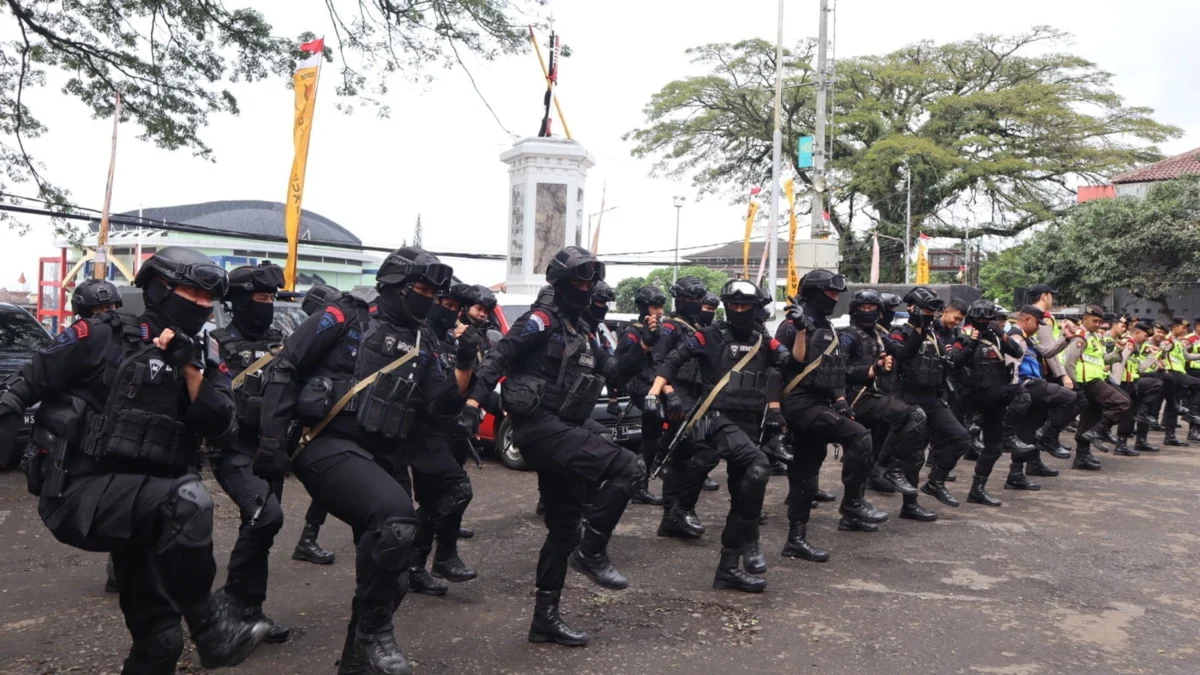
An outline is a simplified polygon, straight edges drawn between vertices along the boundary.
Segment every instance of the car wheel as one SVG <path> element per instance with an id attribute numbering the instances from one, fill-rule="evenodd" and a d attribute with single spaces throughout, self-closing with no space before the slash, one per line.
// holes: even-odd
<path id="1" fill-rule="evenodd" d="M 513 432 L 511 418 L 506 417 L 501 423 L 496 434 L 496 450 L 502 464 L 511 470 L 522 471 L 527 470 L 527 464 L 519 449 L 513 442 Z"/>

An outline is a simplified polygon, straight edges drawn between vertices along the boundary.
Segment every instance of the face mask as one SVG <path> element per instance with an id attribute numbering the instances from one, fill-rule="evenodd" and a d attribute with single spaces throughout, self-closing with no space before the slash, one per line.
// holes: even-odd
<path id="1" fill-rule="evenodd" d="M 895 310 L 882 310 L 879 323 L 884 326 L 889 327 L 891 326 L 895 318 Z"/>
<path id="2" fill-rule="evenodd" d="M 274 319 L 274 310 L 273 303 L 267 303 L 250 300 L 244 307 L 234 307 L 234 322 L 240 326 L 248 333 L 254 336 L 263 335 L 271 326 Z"/>
<path id="3" fill-rule="evenodd" d="M 876 309 L 871 311 L 863 311 L 861 310 L 852 312 L 851 316 L 854 322 L 859 326 L 868 329 L 872 327 L 879 321 L 881 314 L 880 310 Z"/>
<path id="4" fill-rule="evenodd" d="M 385 320 L 400 325 L 419 325 L 424 322 L 434 304 L 434 298 L 422 295 L 409 288 L 403 291 L 401 296 L 394 287 L 382 289 L 376 302 Z"/>
<path id="5" fill-rule="evenodd" d="M 702 303 L 693 300 L 679 299 L 676 302 L 676 313 L 686 318 L 695 318 L 701 314 Z"/>
<path id="6" fill-rule="evenodd" d="M 161 321 L 165 328 L 177 329 L 189 336 L 194 336 L 202 330 L 212 311 L 210 307 L 204 307 L 181 296 L 172 292 L 148 310 L 156 315 Z"/>
<path id="7" fill-rule="evenodd" d="M 585 318 L 592 329 L 595 331 L 604 320 L 607 314 L 609 309 L 607 305 L 603 306 L 593 304 L 585 311 Z"/>
<path id="8" fill-rule="evenodd" d="M 934 323 L 935 317 L 933 314 L 927 315 L 923 313 L 919 315 L 921 323 L 925 327 L 929 327 Z"/>
<path id="9" fill-rule="evenodd" d="M 738 333 L 745 335 L 752 331 L 756 325 L 755 316 L 756 312 L 752 310 L 740 312 L 734 312 L 727 309 L 726 314 L 727 320 L 731 327 Z"/>
<path id="10" fill-rule="evenodd" d="M 715 318 L 715 311 L 708 311 L 702 310 L 698 312 L 696 323 L 701 326 L 707 326 L 712 324 Z"/>
<path id="11" fill-rule="evenodd" d="M 426 321 L 433 327 L 439 330 L 449 330 L 453 328 L 457 319 L 458 313 L 445 307 L 437 303 L 433 303 L 428 309 Z M 411 298 L 413 294 L 411 292 L 409 296 Z"/>
<path id="12" fill-rule="evenodd" d="M 571 316 L 577 316 L 591 305 L 592 295 L 591 289 L 586 290 L 578 288 L 569 283 L 564 283 L 555 287 L 555 305 Z"/>
<path id="13" fill-rule="evenodd" d="M 807 299 L 816 310 L 818 312 L 824 316 L 827 316 L 833 312 L 837 304 L 837 299 L 830 297 L 824 293 L 819 293 L 811 296 Z"/>

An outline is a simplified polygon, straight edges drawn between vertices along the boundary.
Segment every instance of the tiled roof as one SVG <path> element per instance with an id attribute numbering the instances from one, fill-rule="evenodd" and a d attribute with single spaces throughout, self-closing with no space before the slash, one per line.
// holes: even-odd
<path id="1" fill-rule="evenodd" d="M 1112 179 L 1112 183 L 1136 183 L 1169 180 L 1189 175 L 1200 175 L 1200 147 L 1184 153 L 1119 175 Z"/>

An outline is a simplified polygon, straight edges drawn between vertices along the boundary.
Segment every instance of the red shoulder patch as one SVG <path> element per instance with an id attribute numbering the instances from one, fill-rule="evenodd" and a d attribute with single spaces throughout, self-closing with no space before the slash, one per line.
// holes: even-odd
<path id="1" fill-rule="evenodd" d="M 772 351 L 777 351 L 782 345 L 779 340 L 772 338 L 769 343 L 769 349 Z"/>
<path id="2" fill-rule="evenodd" d="M 540 319 L 547 327 L 550 323 L 550 318 L 548 314 L 541 310 L 535 310 L 532 314 Z"/>
<path id="3" fill-rule="evenodd" d="M 705 346 L 706 342 L 703 332 L 697 331 L 695 334 L 695 338 L 701 346 Z"/>
<path id="4" fill-rule="evenodd" d="M 344 313 L 339 308 L 334 305 L 330 305 L 326 307 L 326 313 L 332 315 L 338 323 L 343 323 L 345 319 Z"/>
<path id="5" fill-rule="evenodd" d="M 894 340 L 900 341 L 904 341 L 904 335 L 900 332 L 891 333 L 889 337 Z"/>
<path id="6" fill-rule="evenodd" d="M 77 338 L 82 339 L 87 338 L 90 333 L 90 328 L 87 320 L 80 320 L 71 325 L 70 328 L 75 334 Z"/>
<path id="7" fill-rule="evenodd" d="M 230 371 L 226 363 L 222 361 L 218 367 L 219 370 L 229 376 Z"/>

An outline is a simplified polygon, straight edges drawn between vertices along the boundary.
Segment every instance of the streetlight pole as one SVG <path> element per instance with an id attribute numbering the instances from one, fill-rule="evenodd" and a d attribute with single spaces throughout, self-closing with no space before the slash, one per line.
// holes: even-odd
<path id="1" fill-rule="evenodd" d="M 674 285 L 678 280 L 679 258 L 679 248 L 680 220 L 681 210 L 686 200 L 685 196 L 675 196 L 673 199 L 677 213 L 675 235 L 675 242 L 674 263 L 672 280 Z"/>
<path id="2" fill-rule="evenodd" d="M 912 218 L 911 209 L 912 205 L 911 176 L 911 167 L 906 161 L 906 219 L 905 244 L 905 279 L 906 283 L 911 283 L 911 271 L 910 267 L 911 255 L 911 222 Z"/>
<path id="3" fill-rule="evenodd" d="M 775 299 L 777 290 L 778 262 L 778 237 L 781 160 L 782 144 L 781 119 L 782 86 L 783 34 L 784 0 L 779 0 L 778 5 L 777 36 L 775 67 L 774 125 L 772 159 L 772 181 L 770 219 L 767 244 L 768 256 L 768 277 L 769 291 L 772 301 L 770 305 L 771 317 L 775 315 Z"/>

